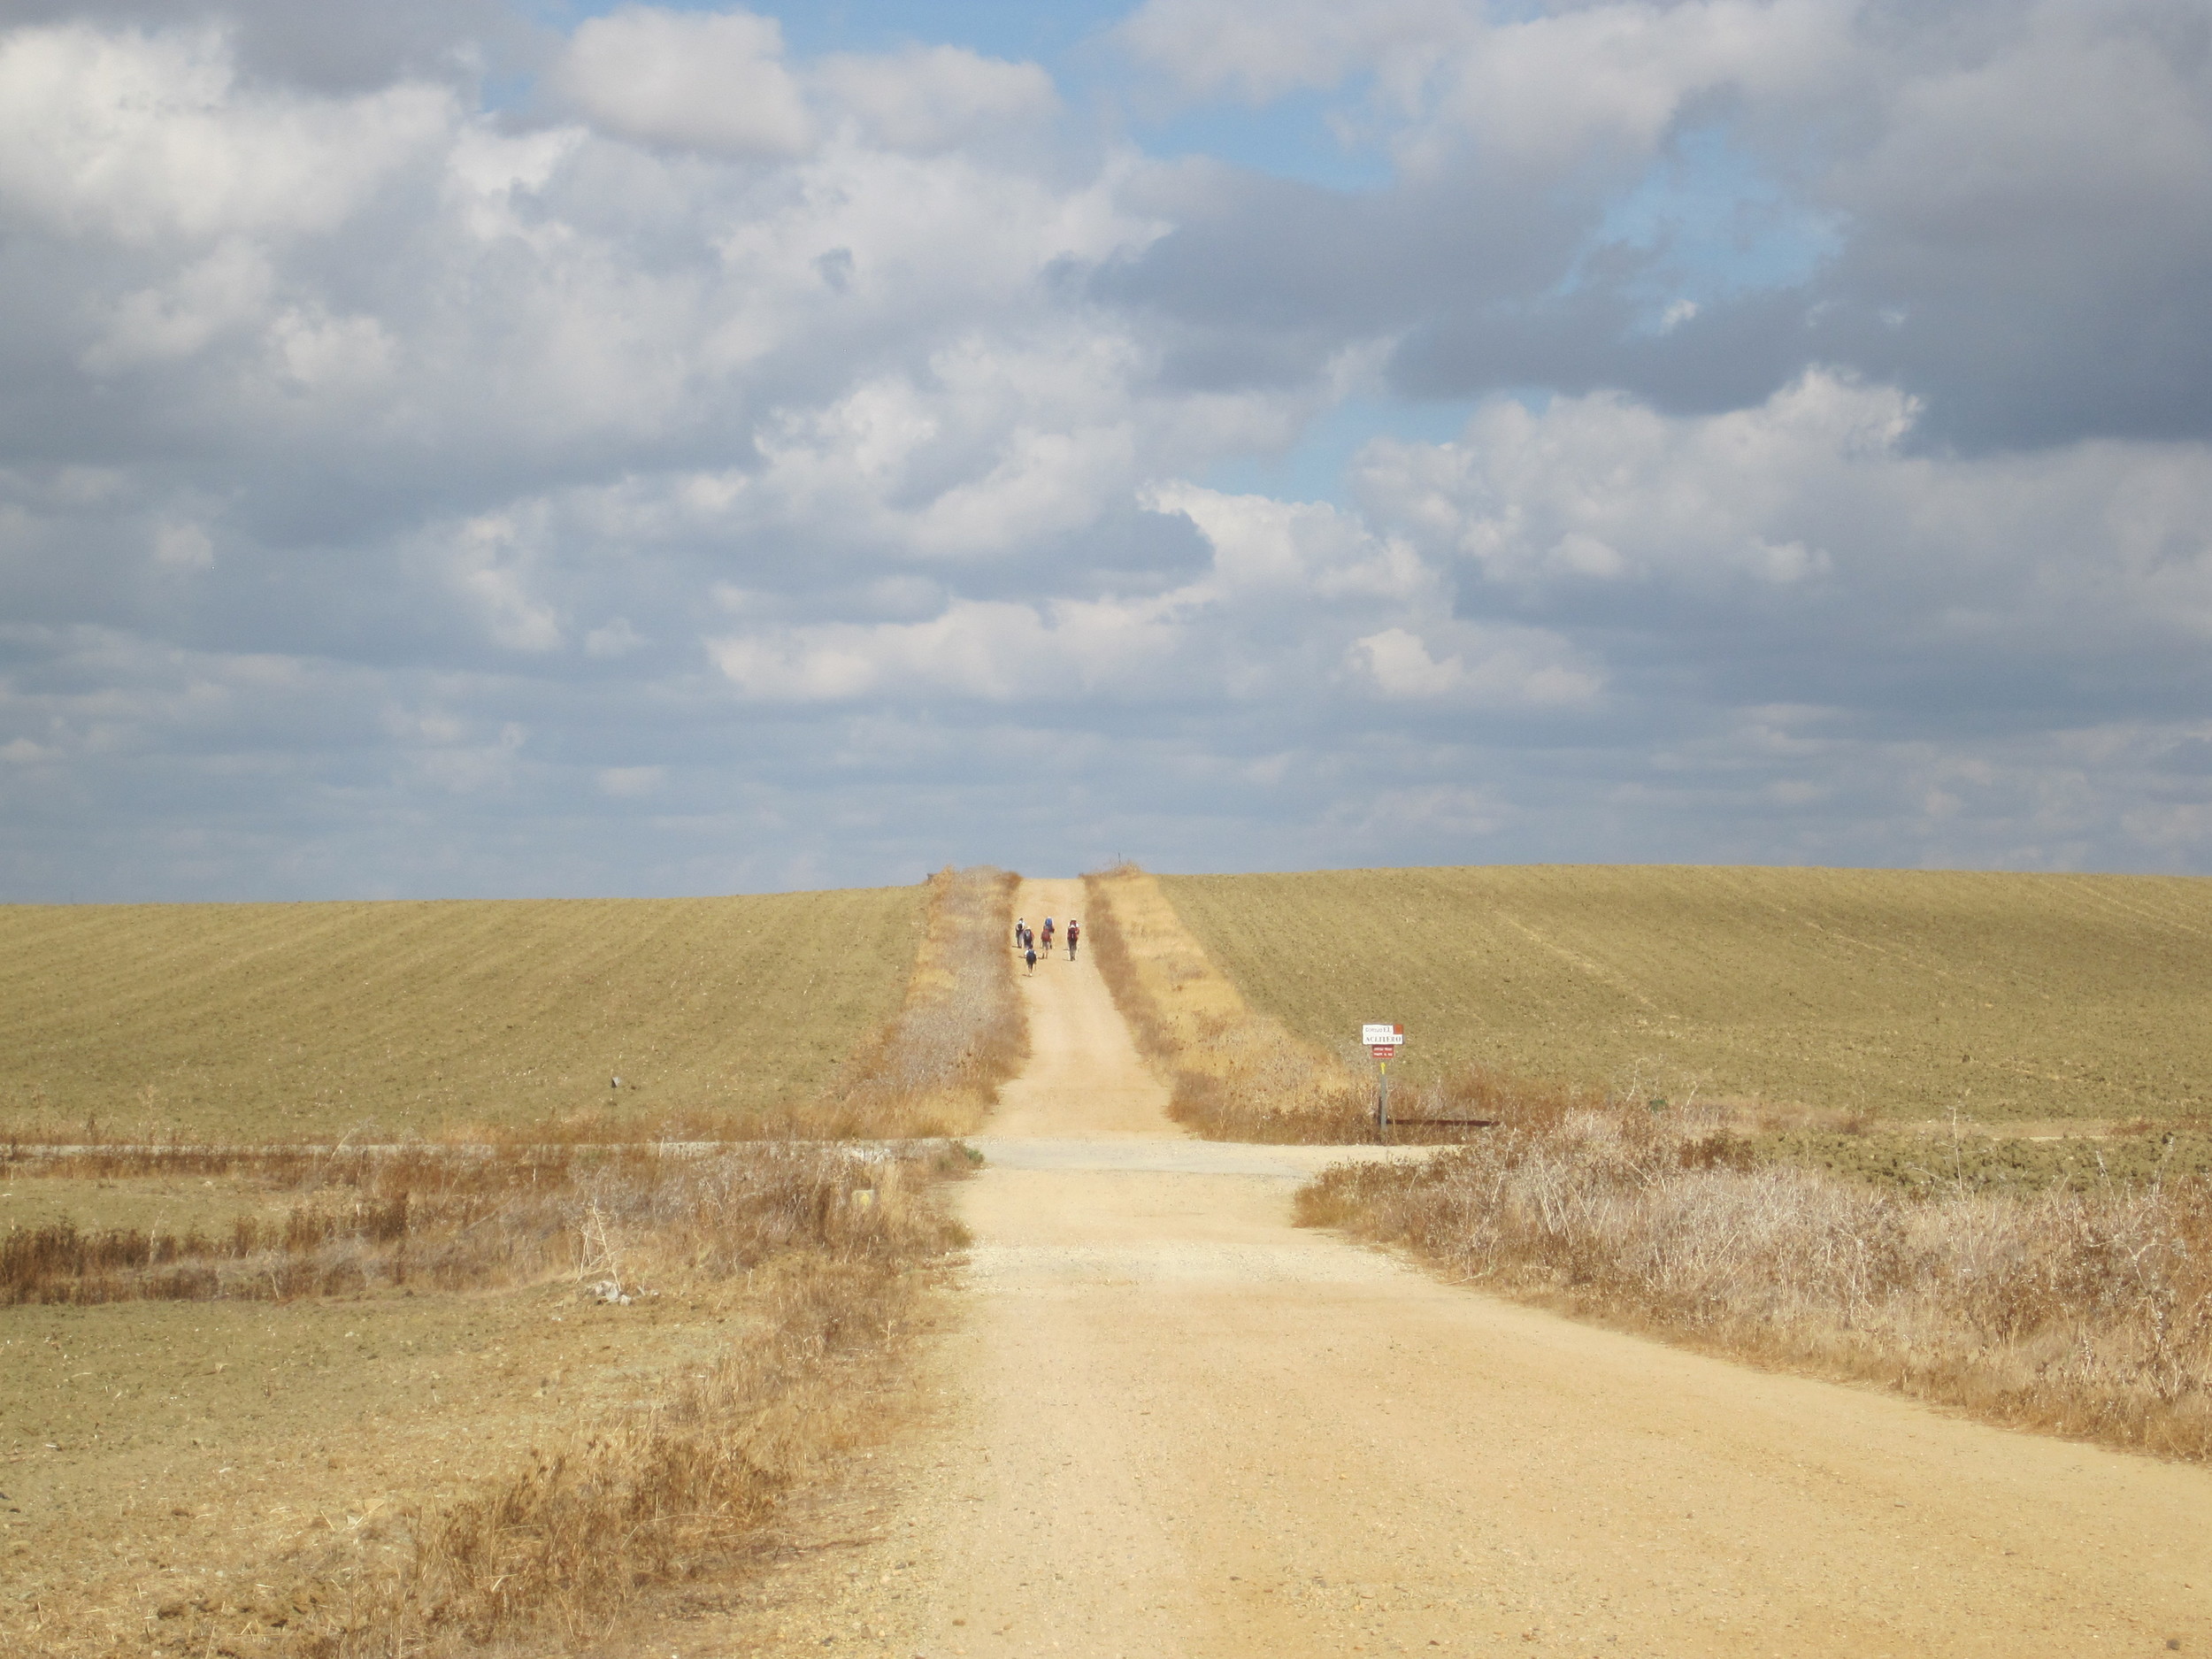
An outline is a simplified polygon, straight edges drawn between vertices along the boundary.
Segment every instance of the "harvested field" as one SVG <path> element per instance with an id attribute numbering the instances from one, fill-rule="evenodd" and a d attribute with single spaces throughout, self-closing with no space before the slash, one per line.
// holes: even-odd
<path id="1" fill-rule="evenodd" d="M 894 1151 L 783 1139 L 733 1147 L 592 1145 L 626 1133 L 741 1128 L 881 1139 L 976 1118 L 1027 1049 L 1003 942 L 1012 879 L 981 870 L 942 874 L 887 910 L 866 894 L 858 912 L 926 930 L 894 962 L 902 992 L 868 1025 L 835 951 L 784 951 L 839 996 L 733 1007 L 715 1021 L 795 1055 L 825 1033 L 808 1093 L 783 1094 L 741 1117 L 637 1105 L 553 1124 L 529 1118 L 488 1144 L 352 1148 L 300 1145 L 1 1147 L 0 1424 L 0 1651 L 72 1659 L 170 1652 L 316 1658 L 618 1650 L 673 1608 L 731 1594 L 789 1494 L 814 1486 L 898 1420 L 904 1334 L 926 1321 L 938 1265 L 960 1240 L 937 1189 L 970 1160 L 939 1142 Z M 717 947 L 696 930 L 675 949 L 631 951 L 634 968 L 689 962 L 695 991 Z M 232 1004 L 264 1017 L 304 988 L 250 975 Z M 602 981 L 609 1005 L 642 1007 L 650 987 Z M 757 940 L 736 965 L 764 974 L 779 954 Z M 493 907 L 448 906 L 465 932 Z M 480 1019 L 495 987 L 471 983 Z"/>
<path id="2" fill-rule="evenodd" d="M 2212 1111 L 2212 884 L 2208 879 L 1742 868 L 1530 866 L 1159 879 L 1179 917 L 1256 1010 L 1343 1055 L 1363 1020 L 1394 1019 L 1410 1034 L 1393 1076 L 1416 1086 L 1472 1064 L 1676 1103 L 1717 1094 L 1909 1120 L 1942 1118 L 1956 1107 L 1977 1120 L 2176 1118 Z"/>
<path id="3" fill-rule="evenodd" d="M 903 888 L 690 900 L 0 907 L 0 1130 L 81 1135 L 88 1122 L 111 1134 L 233 1141 L 385 1139 L 573 1118 L 791 1127 L 789 1108 L 811 1103 L 900 1004 L 926 923 L 932 885 Z"/>

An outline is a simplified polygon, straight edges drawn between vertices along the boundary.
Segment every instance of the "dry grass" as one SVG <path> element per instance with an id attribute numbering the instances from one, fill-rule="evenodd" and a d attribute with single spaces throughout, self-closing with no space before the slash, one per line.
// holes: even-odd
<path id="1" fill-rule="evenodd" d="M 846 1372 L 855 1363 L 881 1363 L 886 1345 L 911 1317 L 919 1284 L 912 1271 L 961 1240 L 926 1192 L 926 1167 L 890 1162 L 870 1167 L 819 1149 L 792 1148 L 687 1164 L 635 1191 L 603 1187 L 583 1216 L 581 1273 L 686 1277 L 754 1273 L 755 1329 L 703 1375 L 676 1381 L 642 1408 L 595 1425 L 437 1514 L 410 1517 L 387 1534 L 311 1564 L 319 1616 L 288 1620 L 291 1651 L 326 1656 L 470 1649 L 541 1631 L 566 1646 L 598 1634 L 610 1614 L 649 1586 L 680 1582 L 724 1564 L 783 1495 L 862 1433 L 868 1396 Z"/>
<path id="2" fill-rule="evenodd" d="M 2070 1134 L 2039 1140 L 1987 1133 L 1962 1122 L 1955 1134 L 1886 1131 L 1871 1125 L 1842 1130 L 1807 1126 L 1779 1127 L 1750 1136 L 1746 1149 L 1759 1161 L 1796 1164 L 1896 1191 L 1936 1196 L 1964 1191 L 2031 1194 L 2057 1189 L 2089 1194 L 2118 1187 L 2144 1187 L 2212 1175 L 2212 1134 L 2191 1125 L 2157 1125 L 2143 1121 L 2110 1134 Z"/>
<path id="3" fill-rule="evenodd" d="M 961 1240 L 933 1194 L 936 1181 L 967 1161 L 941 1148 L 902 1160 L 824 1145 L 752 1146 L 683 1156 L 634 1153 L 329 1161 L 330 1189 L 310 1187 L 303 1210 L 380 1221 L 291 1255 L 219 1256 L 203 1266 L 227 1296 L 282 1294 L 267 1282 L 304 1259 L 321 1269 L 301 1290 L 332 1290 L 329 1251 L 342 1252 L 351 1308 L 415 1295 L 419 1308 L 518 1285 L 568 1284 L 571 1308 L 626 1299 L 635 1319 L 665 1298 L 737 1318 L 738 1339 L 643 1389 L 626 1389 L 546 1439 L 520 1463 L 381 1515 L 370 1504 L 334 1531 L 310 1526 L 277 1552 L 196 1574 L 165 1601 L 157 1577 L 124 1591 L 88 1584 L 77 1603 L 49 1586 L 32 1606 L 0 1602 L 0 1646 L 26 1655 L 99 1655 L 157 1651 L 335 1655 L 460 1651 L 491 1642 L 572 1646 L 593 1638 L 639 1593 L 726 1566 L 787 1490 L 818 1475 L 882 1408 L 876 1386 L 929 1279 L 924 1271 Z M 75 1262 L 44 1262 L 43 1300 L 67 1294 L 73 1267 L 83 1302 L 110 1293 L 165 1294 L 124 1264 L 81 1253 Z M 38 1509 L 36 1470 L 16 1467 L 9 1488 Z M 584 1323 L 572 1360 L 589 1363 L 593 1325 Z M 179 1423 L 198 1436 L 212 1427 L 196 1411 Z M 79 1318 L 124 1310 L 80 1307 Z"/>
<path id="4" fill-rule="evenodd" d="M 1958 1103 L 1981 1120 L 2179 1118 L 2212 1112 L 2212 879 L 2202 879 L 1770 869 L 1536 866 L 1161 879 L 1160 887 L 1199 946 L 1259 1012 L 1332 1054 L 1344 1051 L 1368 1019 L 1404 1023 L 1411 1043 L 1393 1068 L 1394 1085 L 1440 1079 L 1472 1064 L 1676 1101 L 1718 1094 L 1893 1118 L 1940 1120 Z"/>
<path id="5" fill-rule="evenodd" d="M 956 873 L 949 869 L 933 879 L 926 933 L 901 1010 L 855 1058 L 807 1117 L 810 1131 L 890 1138 L 971 1133 L 979 1126 L 1001 1085 L 1016 1074 L 1028 1053 L 1025 1014 L 1004 948 L 1018 877 L 1000 870 L 977 868 Z"/>
<path id="6" fill-rule="evenodd" d="M 1344 1067 L 1317 1048 L 1294 1038 L 1279 1021 L 1254 1012 L 1183 926 L 1154 878 L 1132 865 L 1124 865 L 1085 877 L 1088 920 L 1085 932 L 1101 972 L 1141 1052 L 1168 1079 L 1171 1115 L 1208 1138 L 1246 1141 L 1336 1143 L 1373 1138 L 1363 1087 Z"/>
<path id="7" fill-rule="evenodd" d="M 1722 1113 L 1653 1113 L 1644 1102 L 1601 1102 L 1553 1089 L 1521 1100 L 1502 1086 L 1492 1096 L 1504 1123 L 1420 1164 L 1337 1165 L 1299 1194 L 1300 1219 L 1409 1247 L 1453 1273 L 1517 1297 L 1755 1361 L 1870 1380 L 1997 1421 L 2199 1460 L 2212 1455 L 2212 1187 L 2200 1177 L 2009 1197 L 1957 1186 L 1920 1199 L 1804 1168 L 1765 1162 Z"/>
<path id="8" fill-rule="evenodd" d="M 92 1133 L 193 1141 L 387 1141 L 526 1126 L 534 1139 L 557 1120 L 617 1139 L 649 1122 L 755 1125 L 822 1094 L 863 1041 L 898 1009 L 939 883 L 923 887 L 690 900 L 0 907 L 0 1133 L 79 1141 Z"/>
<path id="9" fill-rule="evenodd" d="M 87 1578 L 75 1593 L 50 1584 L 27 1603 L 0 1602 L 0 1647 L 58 1658 L 149 1652 L 421 1656 L 482 1649 L 572 1651 L 600 1641 L 633 1600 L 740 1563 L 785 1493 L 821 1477 L 845 1448 L 879 1431 L 899 1345 L 944 1253 L 961 1241 L 934 1189 L 968 1164 L 956 1148 L 863 1148 L 790 1141 L 723 1146 L 593 1146 L 597 1131 L 573 1124 L 512 1131 L 503 1144 L 361 1148 L 103 1146 L 15 1160 L 12 1175 L 170 1189 L 186 1178 L 291 1198 L 287 1205 L 185 1231 L 50 1223 L 12 1230 L 0 1245 L 0 1298 L 104 1319 L 180 1296 L 317 1307 L 326 1297 L 434 1310 L 468 1297 L 538 1296 L 552 1285 L 625 1319 L 654 1317 L 664 1299 L 741 1322 L 741 1337 L 541 1438 L 529 1457 L 379 1515 L 375 1505 L 279 1548 L 196 1571 L 189 1594 Z M 939 876 L 926 890 L 926 933 L 903 1003 L 808 1106 L 768 1121 L 788 1130 L 891 1139 L 978 1115 L 1027 1047 L 1002 938 L 1012 882 L 995 871 Z M 12 1493 L 42 1478 L 26 1464 L 10 1473 Z"/>
<path id="10" fill-rule="evenodd" d="M 867 1166 L 799 1143 L 770 1143 L 689 1155 L 631 1148 L 603 1155 L 555 1148 L 540 1154 L 458 1153 L 425 1148 L 393 1154 L 232 1156 L 229 1170 L 299 1194 L 281 1220 L 241 1215 L 222 1231 L 172 1233 L 132 1227 L 83 1230 L 66 1220 L 0 1234 L 0 1304 L 93 1304 L 134 1299 L 280 1301 L 386 1289 L 454 1292 L 538 1282 L 610 1251 L 591 1236 L 649 1238 L 654 1261 L 678 1260 L 686 1273 L 724 1277 L 803 1240 L 841 1249 L 833 1221 L 854 1182 L 872 1183 Z M 131 1153 L 128 1166 L 150 1174 L 173 1173 L 158 1153 Z M 630 1269 L 610 1258 L 599 1276 L 618 1280 Z M 174 1162 L 196 1171 L 212 1161 L 188 1153 Z M 109 1161 L 90 1154 L 72 1161 L 79 1166 Z"/>

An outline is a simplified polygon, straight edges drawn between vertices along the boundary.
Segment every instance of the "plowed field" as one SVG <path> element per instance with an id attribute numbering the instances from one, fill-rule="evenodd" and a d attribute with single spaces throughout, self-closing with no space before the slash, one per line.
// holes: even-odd
<path id="1" fill-rule="evenodd" d="M 685 900 L 0 907 L 0 1123 L 98 1123 L 106 1130 L 157 1129 L 235 1141 L 436 1132 L 446 1125 L 529 1122 L 585 1111 L 746 1113 L 808 1101 L 900 1001 L 925 925 L 926 887 Z"/>
<path id="2" fill-rule="evenodd" d="M 1397 1073 L 1410 1078 L 1473 1060 L 1679 1100 L 1694 1090 L 1925 1119 L 1953 1109 L 1978 1119 L 2159 1118 L 2212 1113 L 2212 884 L 2204 879 L 1699 867 L 1528 866 L 1161 879 L 1185 922 L 1256 1008 L 1343 1053 L 1363 1021 L 1394 1020 L 1410 1035 Z"/>

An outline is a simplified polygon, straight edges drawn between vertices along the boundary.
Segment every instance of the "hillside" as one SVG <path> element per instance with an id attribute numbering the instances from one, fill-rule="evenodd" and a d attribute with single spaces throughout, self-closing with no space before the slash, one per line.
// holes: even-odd
<path id="1" fill-rule="evenodd" d="M 451 1124 L 530 1122 L 580 1112 L 752 1112 L 811 1099 L 852 1051 L 898 1004 L 923 931 L 927 888 L 915 887 L 684 900 L 0 907 L 0 1125 L 98 1121 L 111 1130 L 154 1128 L 221 1140 L 433 1133 Z"/>
<path id="2" fill-rule="evenodd" d="M 1396 1020 L 1409 1030 L 1403 1076 L 1473 1061 L 1679 1099 L 1694 1088 L 1923 1119 L 1962 1109 L 1982 1120 L 2212 1113 L 2212 881 L 2205 879 L 1707 867 L 1525 866 L 1161 878 L 1179 914 L 1256 1008 L 1342 1053 L 1365 1020 Z"/>

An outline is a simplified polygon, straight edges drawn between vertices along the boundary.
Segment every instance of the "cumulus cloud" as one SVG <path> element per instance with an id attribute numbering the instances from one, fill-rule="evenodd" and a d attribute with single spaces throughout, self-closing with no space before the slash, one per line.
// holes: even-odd
<path id="1" fill-rule="evenodd" d="M 813 124 L 798 86 L 784 64 L 781 27 L 775 19 L 740 11 L 699 13 L 634 5 L 580 25 L 551 81 L 602 131 L 650 143 L 662 143 L 738 157 L 780 157 L 800 154 L 812 140 Z"/>
<path id="2" fill-rule="evenodd" d="M 1357 192 L 1200 157 L 1150 157 L 997 42 L 925 37 L 887 52 L 795 51 L 766 11 L 623 7 L 557 34 L 472 6 L 383 8 L 26 1 L 0 41 L 0 741 L 1 878 L 18 896 L 710 889 L 909 878 L 956 856 L 1065 869 L 1120 853 L 1187 867 L 1541 857 L 1726 857 L 2203 868 L 2212 861 L 2212 449 L 2206 397 L 2212 123 L 2200 21 L 2181 0 L 1873 10 L 1865 0 L 1726 0 L 1502 8 L 1435 0 L 1356 7 L 1149 0 L 1117 33 L 1133 108 L 1161 90 L 1210 116 L 1297 95 L 1382 170 Z"/>
<path id="3" fill-rule="evenodd" d="M 872 136 L 897 150 L 939 150 L 1012 124 L 1035 124 L 1056 111 L 1060 104 L 1049 75 L 1038 65 L 994 59 L 955 46 L 915 47 L 890 55 L 841 54 L 826 59 L 815 73 L 816 81 L 836 107 L 861 121 Z"/>

